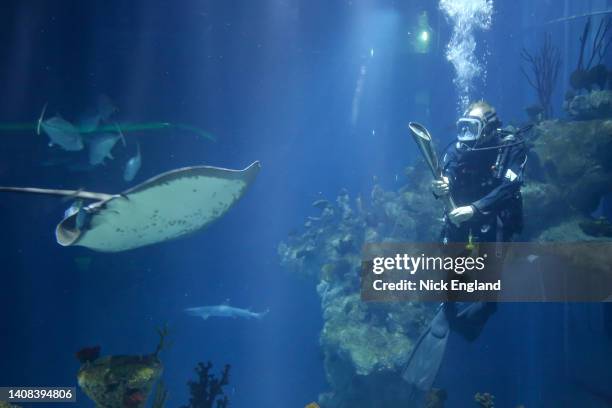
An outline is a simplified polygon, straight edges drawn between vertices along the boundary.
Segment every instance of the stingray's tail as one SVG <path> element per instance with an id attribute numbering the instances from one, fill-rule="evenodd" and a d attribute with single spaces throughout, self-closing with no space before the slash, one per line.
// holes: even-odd
<path id="1" fill-rule="evenodd" d="M 79 190 L 48 189 L 28 187 L 6 187 L 0 186 L 0 192 L 23 193 L 45 195 L 52 195 L 65 197 L 80 198 L 95 200 L 107 200 L 113 197 L 113 195 L 102 193 L 98 193 Z"/>

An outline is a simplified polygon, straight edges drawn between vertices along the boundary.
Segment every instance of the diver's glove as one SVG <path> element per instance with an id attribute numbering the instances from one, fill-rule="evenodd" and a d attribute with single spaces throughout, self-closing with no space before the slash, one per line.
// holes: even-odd
<path id="1" fill-rule="evenodd" d="M 471 204 L 467 206 L 458 207 L 451 211 L 448 215 L 449 220 L 456 226 L 459 227 L 461 223 L 466 221 L 473 217 L 475 210 Z"/>
<path id="2" fill-rule="evenodd" d="M 433 181 L 432 184 L 432 190 L 435 196 L 438 197 L 443 196 L 449 194 L 450 189 L 449 188 L 449 181 L 448 177 L 442 175 L 442 179 L 438 179 Z"/>

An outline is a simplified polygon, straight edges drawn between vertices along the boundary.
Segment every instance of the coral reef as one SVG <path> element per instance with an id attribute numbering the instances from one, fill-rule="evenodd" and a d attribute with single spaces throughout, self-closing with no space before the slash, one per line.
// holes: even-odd
<path id="1" fill-rule="evenodd" d="M 447 394 L 445 390 L 436 388 L 432 388 L 425 398 L 425 408 L 444 408 L 445 402 L 447 398 Z"/>
<path id="2" fill-rule="evenodd" d="M 567 96 L 563 106 L 566 111 L 571 118 L 577 120 L 603 119 L 612 117 L 612 91 L 608 90 L 593 90 L 588 93 L 575 95 L 571 94 Z"/>
<path id="3" fill-rule="evenodd" d="M 80 369 L 77 376 L 78 383 L 88 397 L 94 401 L 99 408 L 136 407 L 144 407 L 147 397 L 150 393 L 154 383 L 160 378 L 163 369 L 161 362 L 153 355 L 141 356 L 130 356 L 120 355 L 101 357 L 93 362 L 84 364 Z"/>
<path id="4" fill-rule="evenodd" d="M 589 16 L 586 22 L 580 40 L 580 51 L 576 70 L 570 75 L 570 84 L 574 90 L 578 90 L 585 89 L 589 91 L 593 89 L 596 85 L 600 90 L 605 88 L 606 84 L 610 78 L 610 74 L 602 63 L 607 53 L 609 46 L 612 41 L 612 37 L 609 33 L 612 26 L 612 19 L 608 17 L 601 19 L 600 23 L 590 45 L 591 54 L 585 66 L 584 61 L 584 51 L 590 35 L 591 27 L 591 20 Z"/>
<path id="5" fill-rule="evenodd" d="M 158 332 L 160 336 L 160 341 L 154 353 L 147 355 L 138 355 L 134 356 L 124 355 L 97 357 L 92 360 L 87 359 L 83 361 L 77 375 L 78 384 L 87 396 L 94 401 L 99 408 L 116 408 L 120 407 L 133 408 L 143 408 L 155 382 L 161 377 L 163 367 L 158 356 L 164 345 L 164 339 L 167 334 L 167 329 L 160 329 Z M 96 347 L 88 349 L 95 351 Z M 97 350 L 99 355 L 99 346 Z"/>
<path id="6" fill-rule="evenodd" d="M 527 184 L 523 189 L 525 220 L 524 240 L 569 240 L 570 236 L 584 240 L 590 238 L 579 228 L 579 223 L 588 219 L 590 214 L 596 209 L 601 197 L 612 191 L 612 166 L 609 159 L 612 155 L 612 120 L 602 120 L 563 122 L 554 120 L 543 122 L 534 127 L 528 139 L 531 145 L 531 153 L 526 169 Z M 558 239 L 551 239 L 555 230 L 569 228 L 574 231 Z"/>
<path id="7" fill-rule="evenodd" d="M 19 408 L 19 406 L 15 405 L 9 403 L 4 401 L 0 401 L 0 408 Z"/>
<path id="8" fill-rule="evenodd" d="M 360 248 L 366 242 L 436 240 L 442 223 L 437 219 L 442 208 L 429 191 L 430 174 L 422 163 L 407 169 L 407 174 L 412 181 L 411 185 L 396 192 L 386 191 L 375 185 L 367 202 L 360 197 L 351 199 L 347 191 L 341 191 L 334 203 L 320 199 L 312 204 L 319 215 L 306 220 L 303 235 L 294 235 L 278 246 L 282 264 L 293 271 L 316 279 L 325 321 L 320 339 L 326 372 L 332 391 L 321 395 L 319 403 L 325 408 L 351 405 L 355 407 L 389 407 L 407 403 L 406 388 L 399 374 L 421 332 L 434 313 L 435 305 L 424 303 L 364 303 L 360 297 Z"/>
<path id="9" fill-rule="evenodd" d="M 100 354 L 101 346 L 95 346 L 93 347 L 86 347 L 76 352 L 75 356 L 80 363 L 83 364 L 88 362 L 92 362 L 99 358 Z"/>
<path id="10" fill-rule="evenodd" d="M 580 41 L 580 52 L 576 68 L 569 78 L 572 89 L 567 91 L 563 106 L 565 110 L 572 119 L 577 120 L 603 119 L 612 117 L 612 79 L 612 70 L 608 70 L 604 63 L 612 38 L 610 32 L 612 28 L 612 17 L 602 18 L 588 48 L 592 51 L 585 65 L 585 47 L 588 42 L 591 30 L 591 18 L 586 21 Z"/>
<path id="11" fill-rule="evenodd" d="M 163 381 L 159 380 L 156 386 L 155 391 L 154 398 L 151 407 L 154 408 L 164 408 L 166 400 L 168 395 L 168 391 Z"/>
<path id="12" fill-rule="evenodd" d="M 198 381 L 188 381 L 191 396 L 188 405 L 180 408 L 225 408 L 229 407 L 229 398 L 225 393 L 223 388 L 229 384 L 229 377 L 230 365 L 226 363 L 219 379 L 210 372 L 213 365 L 209 362 L 205 364 L 201 362 L 196 366 L 195 370 L 198 377 Z"/>
<path id="13" fill-rule="evenodd" d="M 608 220 L 604 218 L 592 220 L 585 220 L 579 223 L 579 226 L 584 233 L 591 236 L 598 237 L 612 237 L 612 223 Z"/>
<path id="14" fill-rule="evenodd" d="M 525 108 L 525 110 L 531 122 L 539 122 L 543 120 L 544 118 L 544 109 L 541 105 L 535 104 L 529 106 Z"/>
<path id="15" fill-rule="evenodd" d="M 493 394 L 487 393 L 476 393 L 474 397 L 474 401 L 478 404 L 479 407 L 484 408 L 494 408 L 495 406 L 494 402 L 495 398 Z"/>
<path id="16" fill-rule="evenodd" d="M 529 66 L 532 72 L 532 78 L 527 73 L 521 66 L 521 71 L 531 86 L 537 93 L 543 119 L 549 119 L 553 112 L 551 99 L 561 66 L 560 50 L 552 44 L 550 34 L 547 34 L 542 45 L 537 54 L 532 55 L 525 49 L 522 50 L 521 57 Z"/>

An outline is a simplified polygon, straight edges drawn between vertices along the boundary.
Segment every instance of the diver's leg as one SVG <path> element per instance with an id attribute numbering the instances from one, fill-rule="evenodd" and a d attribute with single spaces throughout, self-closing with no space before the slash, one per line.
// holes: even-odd
<path id="1" fill-rule="evenodd" d="M 450 326 L 452 330 L 460 334 L 468 341 L 473 341 L 478 338 L 485 326 L 488 320 L 497 310 L 497 291 L 489 294 L 481 301 L 470 303 L 466 303 L 465 307 L 460 310 L 456 313 L 456 318 L 452 320 Z M 481 244 L 481 248 L 485 253 L 494 254 L 488 257 L 486 272 L 488 281 L 493 281 L 500 279 L 506 253 L 506 249 L 502 241 L 491 241 L 495 238 L 500 239 L 499 232 L 504 231 L 498 227 L 495 235 L 482 237 L 480 239 L 492 240 Z M 471 276 L 467 272 L 460 278 L 468 280 L 472 280 L 478 276 Z"/>
<path id="2" fill-rule="evenodd" d="M 452 330 L 462 335 L 466 339 L 473 342 L 480 334 L 489 318 L 497 309 L 497 302 L 475 302 L 470 304 L 458 313 L 457 313 L 456 318 L 452 320 L 450 326 Z"/>

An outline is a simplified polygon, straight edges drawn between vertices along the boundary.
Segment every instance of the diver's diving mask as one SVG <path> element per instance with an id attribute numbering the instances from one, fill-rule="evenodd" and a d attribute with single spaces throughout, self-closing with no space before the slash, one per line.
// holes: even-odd
<path id="1" fill-rule="evenodd" d="M 462 117 L 457 122 L 457 139 L 462 142 L 468 142 L 478 140 L 481 136 L 482 132 L 484 128 L 482 121 L 480 119 L 472 117 Z"/>

